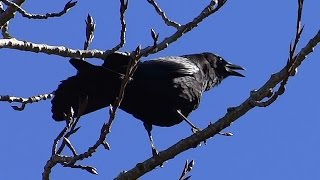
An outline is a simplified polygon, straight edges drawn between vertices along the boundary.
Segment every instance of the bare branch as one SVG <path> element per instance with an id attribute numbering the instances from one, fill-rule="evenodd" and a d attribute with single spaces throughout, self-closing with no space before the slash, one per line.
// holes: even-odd
<path id="1" fill-rule="evenodd" d="M 151 37 L 152 37 L 154 44 L 153 42 L 153 46 L 155 49 L 158 43 L 159 35 L 159 33 L 156 33 L 152 28 L 151 31 Z"/>
<path id="2" fill-rule="evenodd" d="M 44 44 L 38 44 L 30 42 L 24 41 L 20 41 L 16 39 L 0 39 L 0 48 L 7 48 L 33 52 L 38 53 L 40 52 L 48 54 L 53 54 L 58 55 L 64 57 L 91 58 L 97 58 L 104 59 L 110 54 L 117 51 L 117 49 L 122 47 L 125 42 L 125 37 L 126 25 L 124 19 L 124 13 L 126 9 L 127 4 L 127 0 L 120 0 L 125 5 L 121 8 L 123 13 L 120 13 L 123 17 L 120 18 L 122 23 L 121 36 L 121 42 L 116 47 L 111 50 L 105 51 L 105 52 L 97 50 L 76 50 L 61 46 L 52 46 Z M 186 24 L 181 26 L 175 33 L 168 37 L 163 40 L 162 42 L 158 43 L 155 48 L 154 45 L 146 47 L 147 48 L 142 49 L 140 54 L 145 57 L 149 55 L 149 54 L 153 54 L 162 50 L 168 47 L 168 45 L 180 38 L 184 34 L 190 31 L 194 28 L 198 26 L 200 22 L 201 22 L 206 18 L 216 12 L 225 4 L 227 0 L 218 0 L 217 3 L 215 1 L 211 1 L 209 5 L 203 9 L 203 11 L 192 21 Z M 0 17 L 0 24 L 1 22 L 1 15 Z"/>
<path id="3" fill-rule="evenodd" d="M 301 25 L 302 13 L 304 0 L 298 0 L 298 5 L 296 26 L 296 33 L 295 40 L 292 47 L 291 43 L 290 46 L 290 52 L 289 61 L 292 61 L 294 56 L 294 54 L 296 50 L 297 45 L 300 39 L 303 29 L 303 27 L 301 27 Z"/>
<path id="4" fill-rule="evenodd" d="M 165 12 L 163 12 L 156 2 L 153 0 L 147 0 L 154 8 L 155 10 L 161 17 L 165 23 L 166 25 L 174 27 L 177 29 L 180 28 L 181 25 L 178 23 L 169 19 L 166 15 Z"/>
<path id="5" fill-rule="evenodd" d="M 55 139 L 53 145 L 52 152 L 52 156 L 56 154 L 61 154 L 66 144 L 69 148 L 70 148 L 74 155 L 74 156 L 78 155 L 75 152 L 74 148 L 70 147 L 69 146 L 65 140 L 75 133 L 81 128 L 79 127 L 77 127 L 77 122 L 78 123 L 87 105 L 88 101 L 88 97 L 84 97 L 86 98 L 80 98 L 79 101 L 79 105 L 77 113 L 77 117 L 74 117 L 74 111 L 72 107 L 71 106 L 70 111 L 66 116 L 66 122 L 67 122 L 65 127 Z M 60 146 L 58 150 L 57 151 L 57 146 L 59 141 L 62 137 L 64 140 Z"/>
<path id="6" fill-rule="evenodd" d="M 60 17 L 65 14 L 73 7 L 76 5 L 77 1 L 73 2 L 70 0 L 70 1 L 66 3 L 64 8 L 61 12 L 57 13 L 47 13 L 46 15 L 32 14 L 31 14 L 27 12 L 23 9 L 19 5 L 14 2 L 13 2 L 6 0 L 0 0 L 3 2 L 8 6 L 10 7 L 14 7 L 22 16 L 31 19 L 47 19 L 53 17 Z"/>
<path id="7" fill-rule="evenodd" d="M 224 133 L 222 132 L 217 133 L 220 135 L 227 136 L 232 136 L 235 135 L 231 132 L 226 132 Z"/>
<path id="8" fill-rule="evenodd" d="M 98 175 L 97 169 L 96 168 L 91 166 L 87 166 L 72 164 L 65 164 L 64 167 L 68 167 L 72 168 L 85 170 L 90 173 L 96 175 Z"/>
<path id="9" fill-rule="evenodd" d="M 72 49 L 62 46 L 52 46 L 45 44 L 38 44 L 30 42 L 17 40 L 18 39 L 0 39 L 0 49 L 3 48 L 15 49 L 17 50 L 33 52 L 38 53 L 40 52 L 45 53 L 49 55 L 53 54 L 56 55 L 63 57 L 84 58 L 96 58 L 105 59 L 110 53 L 94 49 L 95 50 L 80 50 Z"/>
<path id="10" fill-rule="evenodd" d="M 57 149 L 58 144 L 61 138 L 68 138 L 73 134 L 77 132 L 80 128 L 81 127 L 77 127 L 76 129 L 77 124 L 79 121 L 83 112 L 87 105 L 88 101 L 88 97 L 84 97 L 86 98 L 80 98 L 79 100 L 79 104 L 77 117 L 74 117 L 74 111 L 72 107 L 71 106 L 70 111 L 66 116 L 65 114 L 66 119 L 66 123 L 67 122 L 65 127 L 58 135 L 55 139 L 53 143 L 52 150 L 52 156 L 54 156 L 56 154 L 60 154 L 63 150 L 67 142 L 63 141 L 58 150 Z M 76 153 L 73 154 L 76 155 Z"/>
<path id="11" fill-rule="evenodd" d="M 44 170 L 42 174 L 42 180 L 49 180 L 50 178 L 51 169 L 56 165 L 59 163 L 66 167 L 77 168 L 79 168 L 87 171 L 93 174 L 97 174 L 97 170 L 93 167 L 87 166 L 77 165 L 73 163 L 64 163 L 67 162 L 71 162 L 72 160 L 72 158 L 67 156 L 63 156 L 58 154 L 54 154 L 47 162 L 44 168 Z M 81 168 L 82 167 L 84 168 Z"/>
<path id="12" fill-rule="evenodd" d="M 16 110 L 21 111 L 25 109 L 26 104 L 29 104 L 37 102 L 44 100 L 51 99 L 53 97 L 53 93 L 48 93 L 50 94 L 44 94 L 33 96 L 27 98 L 11 96 L 7 95 L 0 95 L 0 101 L 5 101 L 10 103 L 15 102 L 21 103 L 23 105 L 20 107 L 16 106 L 12 106 L 13 109 Z"/>
<path id="13" fill-rule="evenodd" d="M 188 160 L 186 160 L 186 162 L 184 166 L 184 168 L 179 179 L 180 180 L 186 180 L 190 178 L 192 176 L 186 176 L 193 168 L 195 161 L 193 160 L 192 159 L 189 163 Z"/>
<path id="14" fill-rule="evenodd" d="M 301 35 L 303 31 L 303 27 L 301 27 L 301 23 L 303 6 L 303 0 L 298 0 L 297 20 L 296 21 L 296 30 L 295 39 L 293 44 L 293 46 L 291 42 L 290 45 L 289 58 L 286 65 L 287 71 L 287 73 L 286 78 L 284 78 L 279 87 L 277 91 L 273 93 L 272 90 L 273 89 L 269 89 L 270 96 L 269 94 L 268 97 L 269 99 L 263 102 L 253 102 L 253 103 L 255 106 L 264 107 L 268 106 L 274 102 L 277 98 L 285 92 L 285 85 L 286 85 L 289 78 L 289 76 L 294 76 L 295 74 L 295 68 L 292 68 L 294 61 L 295 63 L 295 59 L 294 55 L 296 51 L 296 48 L 300 40 Z"/>
<path id="15" fill-rule="evenodd" d="M 6 24 L 9 20 L 13 18 L 17 10 L 18 9 L 14 6 L 9 6 L 4 12 L 0 14 L 0 27 L 1 27 Z M 26 0 L 13 0 L 12 2 L 16 4 L 16 5 L 20 7 L 25 1 Z"/>
<path id="16" fill-rule="evenodd" d="M 8 30 L 9 24 L 9 20 L 8 22 L 4 24 L 1 28 L 2 34 L 5 39 L 10 39 L 11 37 Z M 2 2 L 0 2 L 0 14 L 4 13 L 5 12 L 3 8 Z"/>
<path id="17" fill-rule="evenodd" d="M 84 44 L 84 50 L 88 50 L 89 47 L 92 42 L 94 37 L 94 33 L 96 25 L 96 24 L 93 19 L 91 15 L 90 17 L 90 14 L 88 14 L 87 19 L 85 22 L 86 22 L 86 40 Z"/>
<path id="18" fill-rule="evenodd" d="M 1 29 L 2 33 L 2 35 L 5 39 L 9 39 L 13 37 L 9 34 L 8 26 L 9 28 L 9 21 L 3 25 Z"/>
<path id="19" fill-rule="evenodd" d="M 49 180 L 50 174 L 52 169 L 57 163 L 57 162 L 54 157 L 56 156 L 52 157 L 47 161 L 47 162 L 44 168 L 44 170 L 42 174 L 42 180 Z"/>
<path id="20" fill-rule="evenodd" d="M 151 54 L 153 54 L 162 50 L 166 48 L 172 43 L 181 38 L 183 34 L 185 34 L 190 31 L 194 28 L 198 26 L 204 19 L 216 12 L 228 1 L 226 0 L 217 0 L 215 1 L 210 1 L 210 4 L 204 8 L 200 14 L 191 21 L 190 22 L 180 26 L 175 33 L 170 36 L 165 38 L 162 42 L 158 43 L 157 47 L 155 49 L 153 46 L 149 46 L 141 50 L 142 53 L 145 57 Z"/>
<path id="21" fill-rule="evenodd" d="M 61 154 L 56 152 L 58 152 L 57 150 L 58 144 L 60 140 L 64 135 L 65 137 L 65 135 L 68 130 L 67 124 L 65 128 L 64 126 L 64 128 L 57 136 L 54 140 L 53 143 L 52 150 L 51 154 L 52 152 L 52 156 L 56 155 L 57 154 Z M 49 163 L 51 164 L 52 163 L 49 159 L 47 162 L 47 164 Z M 60 147 L 65 146 L 63 143 Z M 44 168 L 45 170 L 47 169 L 45 168 Z"/>
<path id="22" fill-rule="evenodd" d="M 106 50 L 107 54 L 110 54 L 116 51 L 117 51 L 124 46 L 125 42 L 126 32 L 126 28 L 125 13 L 127 9 L 128 5 L 128 1 L 130 0 L 120 0 L 120 19 L 121 25 L 120 40 L 119 44 L 115 46 L 115 47 L 110 50 Z"/>
<path id="23" fill-rule="evenodd" d="M 77 154 L 77 153 L 74 147 L 71 142 L 68 138 L 64 137 L 63 139 L 68 148 L 72 151 L 73 155 L 76 156 Z"/>

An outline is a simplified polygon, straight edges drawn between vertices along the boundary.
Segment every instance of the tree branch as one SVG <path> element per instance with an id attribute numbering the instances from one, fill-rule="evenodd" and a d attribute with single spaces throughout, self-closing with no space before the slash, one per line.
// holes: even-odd
<path id="1" fill-rule="evenodd" d="M 154 0 L 147 0 L 148 2 L 149 3 L 154 7 L 155 11 L 159 14 L 167 26 L 171 26 L 177 29 L 180 28 L 181 25 L 178 23 L 169 19 L 166 15 L 164 11 L 162 11 L 160 7 L 158 5 Z"/>
<path id="2" fill-rule="evenodd" d="M 3 2 L 8 6 L 10 7 L 14 7 L 22 16 L 31 19 L 47 19 L 53 17 L 60 17 L 65 14 L 73 7 L 76 5 L 77 1 L 73 2 L 71 0 L 65 4 L 64 8 L 61 12 L 57 13 L 47 13 L 46 15 L 32 14 L 31 14 L 27 12 L 23 9 L 19 5 L 14 2 L 13 2 L 6 0 L 0 0 Z"/>
<path id="3" fill-rule="evenodd" d="M 144 54 L 145 57 L 151 54 L 157 53 L 157 52 L 161 51 L 169 46 L 169 45 L 177 40 L 190 31 L 196 27 L 206 18 L 218 11 L 227 1 L 228 0 L 212 0 L 209 5 L 205 7 L 199 15 L 191 21 L 185 24 L 180 26 L 175 33 L 170 36 L 165 38 L 162 42 L 158 43 L 156 48 L 152 47 L 154 46 L 149 46 L 141 50 L 142 54 Z M 151 51 L 150 49 L 155 49 Z"/>
<path id="4" fill-rule="evenodd" d="M 89 13 L 85 22 L 86 24 L 86 40 L 84 44 L 84 50 L 88 50 L 88 49 L 94 38 L 94 33 L 96 25 L 96 24 L 93 19 L 91 15 Z"/>
<path id="5" fill-rule="evenodd" d="M 0 49 L 3 48 L 15 49 L 17 50 L 33 52 L 38 53 L 40 52 L 45 53 L 49 55 L 53 54 L 56 55 L 63 57 L 80 58 L 97 58 L 104 59 L 109 55 L 107 52 L 99 50 L 93 49 L 95 50 L 87 50 L 73 49 L 62 46 L 52 46 L 45 44 L 38 44 L 26 41 L 22 41 L 15 39 L 0 39 Z"/>
<path id="6" fill-rule="evenodd" d="M 126 29 L 125 12 L 126 12 L 128 5 L 128 1 L 130 0 L 120 0 L 120 18 L 121 26 L 120 37 L 120 41 L 118 45 L 117 45 L 113 48 L 111 50 L 107 50 L 108 55 L 109 54 L 113 53 L 117 51 L 124 46 L 125 42 L 126 33 Z"/>
<path id="7" fill-rule="evenodd" d="M 3 37 L 7 39 L 11 38 L 11 37 L 8 30 L 9 26 L 9 22 L 6 23 L 0 28 L 2 32 Z M 0 2 L 0 14 L 4 13 L 5 12 L 1 1 Z"/>
<path id="8" fill-rule="evenodd" d="M 26 104 L 29 104 L 37 102 L 44 100 L 51 99 L 53 97 L 53 93 L 47 93 L 49 94 L 44 94 L 33 96 L 27 98 L 11 96 L 7 95 L 0 95 L 0 101 L 3 101 L 11 103 L 13 102 L 17 102 L 22 104 L 21 107 L 16 106 L 12 106 L 13 109 L 16 110 L 21 111 L 25 109 Z"/>
<path id="9" fill-rule="evenodd" d="M 287 63 L 288 64 L 284 67 L 287 69 L 287 73 L 285 78 L 281 82 L 279 87 L 277 91 L 275 92 L 274 93 L 272 89 L 269 90 L 268 98 L 266 101 L 262 102 L 260 102 L 256 101 L 252 103 L 256 106 L 263 107 L 264 107 L 268 106 L 274 102 L 277 98 L 285 92 L 285 85 L 286 85 L 290 75 L 293 76 L 295 75 L 295 70 L 296 70 L 293 66 L 294 62 L 295 64 L 295 59 L 294 55 L 296 51 L 297 46 L 300 40 L 301 35 L 303 31 L 303 27 L 301 27 L 301 23 L 303 6 L 303 0 L 298 0 L 297 20 L 296 21 L 296 30 L 295 39 L 293 45 L 291 42 L 290 45 L 289 57 Z"/>
<path id="10" fill-rule="evenodd" d="M 24 41 L 20 41 L 16 39 L 0 39 L 0 48 L 7 48 L 33 52 L 37 53 L 42 52 L 40 53 L 53 54 L 58 55 L 63 57 L 84 58 L 96 58 L 105 59 L 113 50 L 109 51 L 105 51 L 105 52 L 97 50 L 76 50 L 69 48 L 61 46 L 52 46 L 44 44 L 38 44 L 30 42 Z M 219 10 L 228 0 L 217 0 L 215 1 L 211 1 L 209 5 L 203 9 L 201 13 L 195 18 L 187 24 L 183 25 L 174 33 L 170 36 L 166 37 L 162 42 L 158 43 L 156 47 L 153 45 L 145 48 L 141 50 L 141 54 L 145 57 L 151 54 L 156 53 L 168 47 L 172 43 L 182 37 L 182 35 L 190 31 L 194 28 L 198 26 L 200 22 L 201 22 L 206 18 Z M 125 28 L 122 24 L 122 32 Z"/>
<path id="11" fill-rule="evenodd" d="M 4 12 L 0 14 L 0 27 L 1 27 L 7 23 L 10 19 L 14 18 L 14 16 L 17 10 L 17 8 L 13 6 L 9 6 Z M 16 6 L 20 6 L 26 1 L 24 0 L 13 0 L 12 2 L 16 4 L 18 5 Z"/>

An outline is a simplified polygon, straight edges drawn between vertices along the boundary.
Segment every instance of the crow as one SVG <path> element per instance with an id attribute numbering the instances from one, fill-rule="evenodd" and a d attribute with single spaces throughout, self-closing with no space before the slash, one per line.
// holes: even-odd
<path id="1" fill-rule="evenodd" d="M 210 90 L 213 87 L 221 83 L 221 81 L 229 76 L 236 76 L 243 77 L 245 76 L 234 70 L 245 70 L 240 66 L 232 64 L 216 54 L 205 52 L 204 53 L 178 56 L 163 57 L 138 63 L 137 69 L 128 84 L 120 108 L 143 122 L 144 126 L 147 131 L 151 145 L 153 155 L 157 155 L 157 151 L 154 145 L 151 133 L 152 125 L 164 127 L 168 127 L 176 125 L 185 120 L 194 128 L 197 128 L 188 121 L 187 116 L 199 106 L 203 92 Z M 129 55 L 117 53 L 112 53 L 104 62 L 101 66 L 96 66 L 84 61 L 71 58 L 70 63 L 78 70 L 77 74 L 63 81 L 55 92 L 55 96 L 52 101 L 52 116 L 54 120 L 59 121 L 66 120 L 66 116 L 72 107 L 74 111 L 74 116 L 78 116 L 79 100 L 85 98 L 87 99 L 87 104 L 81 115 L 95 111 L 108 106 L 114 102 L 119 92 L 122 80 L 128 65 L 131 60 Z"/>

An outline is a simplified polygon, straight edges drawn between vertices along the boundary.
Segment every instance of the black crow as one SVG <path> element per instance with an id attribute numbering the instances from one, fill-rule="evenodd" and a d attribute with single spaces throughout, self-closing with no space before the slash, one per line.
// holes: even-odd
<path id="1" fill-rule="evenodd" d="M 208 90 L 217 85 L 224 79 L 229 76 L 245 76 L 234 70 L 245 70 L 241 66 L 235 65 L 228 62 L 216 54 L 205 52 L 205 53 L 177 56 L 165 57 L 139 63 L 137 69 L 128 85 L 120 108 L 143 122 L 148 133 L 152 148 L 153 155 L 157 153 L 151 135 L 152 125 L 164 127 L 168 127 L 181 123 L 194 110 L 199 106 L 203 92 Z M 87 104 L 83 114 L 89 113 L 105 107 L 112 103 L 118 94 L 122 78 L 126 71 L 127 66 L 130 61 L 130 56 L 122 54 L 114 53 L 107 58 L 102 66 L 96 66 L 84 61 L 71 58 L 70 62 L 78 71 L 77 75 L 71 77 L 61 83 L 55 93 L 55 96 L 52 101 L 52 107 L 53 119 L 60 121 L 65 119 L 65 114 L 69 113 L 71 106 L 75 111 L 74 115 L 76 116 L 80 98 L 87 98 Z"/>

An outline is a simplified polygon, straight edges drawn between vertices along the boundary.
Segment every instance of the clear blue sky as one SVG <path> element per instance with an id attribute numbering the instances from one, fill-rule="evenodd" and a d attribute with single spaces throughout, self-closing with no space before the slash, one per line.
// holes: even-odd
<path id="1" fill-rule="evenodd" d="M 192 179 L 223 179 L 228 180 L 257 179 L 261 180 L 280 179 L 296 180 L 307 179 L 320 179 L 319 163 L 320 159 L 320 117 L 319 112 L 320 88 L 316 74 L 320 65 L 320 51 L 318 47 L 314 52 L 298 70 L 298 74 L 289 81 L 285 94 L 269 107 L 254 109 L 241 118 L 224 131 L 230 131 L 235 135 L 231 137 L 217 136 L 209 140 L 207 144 L 184 153 L 164 164 L 164 168 L 158 168 L 140 179 L 178 179 L 186 159 L 195 159 L 195 166 L 192 172 Z M 194 123 L 203 128 L 224 115 L 228 107 L 238 105 L 248 97 L 251 90 L 259 88 L 271 75 L 285 65 L 288 55 L 289 42 L 294 37 L 297 2 L 286 0 L 273 3 L 269 1 L 230 1 L 216 14 L 208 18 L 198 27 L 168 48 L 151 57 L 188 54 L 208 51 L 217 53 L 234 63 L 246 67 L 246 78 L 228 78 L 221 85 L 205 94 L 200 107 L 189 117 Z M 51 117 L 51 101 L 44 101 L 27 106 L 23 112 L 13 111 L 9 103 L 0 102 L 0 134 L 1 148 L 0 179 L 40 179 L 43 167 L 50 156 L 53 140 L 63 127 L 63 123 L 54 122 Z M 10 33 L 17 39 L 52 45 L 60 45 L 81 50 L 85 37 L 85 18 L 89 12 L 97 23 L 95 38 L 91 48 L 104 50 L 112 47 L 118 43 L 120 26 L 119 22 L 118 1 L 108 2 L 79 1 L 76 7 L 63 17 L 46 20 L 30 20 L 23 18 L 18 14 L 10 23 Z M 52 180 L 65 179 L 111 179 L 117 176 L 120 171 L 131 169 L 135 164 L 149 158 L 151 154 L 148 138 L 141 122 L 120 110 L 111 132 L 107 139 L 112 148 L 109 152 L 100 147 L 95 156 L 80 163 L 95 166 L 100 174 L 96 176 L 80 170 L 57 167 L 53 169 L 51 176 Z M 0 94 L 26 97 L 38 94 L 49 93 L 57 87 L 60 81 L 76 73 L 66 58 L 50 55 L 1 49 Z M 150 27 L 160 34 L 161 39 L 174 32 L 173 28 L 167 27 L 146 1 L 130 1 L 127 16 L 127 44 L 121 51 L 131 51 L 140 44 L 144 47 L 151 44 Z M 83 117 L 81 123 L 82 128 L 71 140 L 78 151 L 82 152 L 97 139 L 102 123 L 108 119 L 107 108 Z M 158 2 L 170 18 L 182 23 L 189 22 L 208 2 L 175 0 Z M 186 123 L 182 123 L 177 126 L 169 128 L 154 127 L 153 134 L 157 148 L 161 151 L 192 133 Z M 314 0 L 305 2 L 303 21 L 305 25 L 305 30 L 299 47 L 303 46 L 320 29 L 320 1 Z M 23 7 L 30 13 L 43 13 L 60 11 L 66 1 L 34 1 L 28 0 Z"/>

